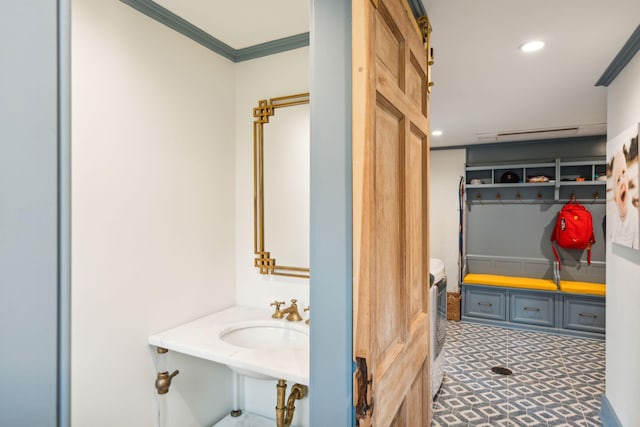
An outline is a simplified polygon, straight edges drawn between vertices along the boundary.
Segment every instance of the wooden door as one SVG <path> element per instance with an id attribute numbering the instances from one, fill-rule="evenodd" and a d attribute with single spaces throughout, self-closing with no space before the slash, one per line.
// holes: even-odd
<path id="1" fill-rule="evenodd" d="M 429 328 L 428 305 L 428 181 L 428 69 L 426 49 L 419 29 L 405 0 L 353 0 L 353 186 L 354 360 L 357 365 L 354 381 L 354 401 L 358 426 L 375 426 L 422 427 L 430 424 L 430 407 L 428 347 Z"/>

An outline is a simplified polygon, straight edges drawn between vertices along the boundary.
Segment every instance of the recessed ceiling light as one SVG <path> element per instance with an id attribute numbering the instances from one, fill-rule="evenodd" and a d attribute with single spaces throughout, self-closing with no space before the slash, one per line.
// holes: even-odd
<path id="1" fill-rule="evenodd" d="M 537 40 L 535 41 L 531 41 L 523 44 L 519 47 L 521 51 L 526 52 L 531 52 L 536 51 L 542 49 L 545 45 L 543 41 Z"/>
<path id="2" fill-rule="evenodd" d="M 430 133 L 434 136 L 441 136 L 443 133 L 443 131 L 439 130 L 435 130 Z"/>

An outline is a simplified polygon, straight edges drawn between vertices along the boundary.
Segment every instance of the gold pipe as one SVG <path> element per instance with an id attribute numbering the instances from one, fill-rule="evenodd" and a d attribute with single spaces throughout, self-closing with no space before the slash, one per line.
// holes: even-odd
<path id="1" fill-rule="evenodd" d="M 290 427 L 295 413 L 295 401 L 306 397 L 308 391 L 308 387 L 297 383 L 292 386 L 290 394 L 285 407 L 284 403 L 285 399 L 287 386 L 285 380 L 279 380 L 277 386 L 276 426 L 279 427 Z"/>
<path id="2" fill-rule="evenodd" d="M 284 421 L 286 408 L 285 405 L 286 387 L 287 389 L 286 380 L 278 380 L 277 389 L 277 395 L 276 416 L 276 423 L 277 427 L 285 427 Z"/>
<path id="3" fill-rule="evenodd" d="M 293 385 L 287 403 L 286 412 L 284 422 L 284 427 L 288 427 L 291 425 L 295 411 L 295 401 L 303 398 L 307 395 L 308 387 L 303 385 L 297 384 Z"/>

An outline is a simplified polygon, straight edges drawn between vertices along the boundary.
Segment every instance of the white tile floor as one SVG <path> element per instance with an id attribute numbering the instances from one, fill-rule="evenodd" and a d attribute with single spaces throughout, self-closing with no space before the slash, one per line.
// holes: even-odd
<path id="1" fill-rule="evenodd" d="M 605 390 L 605 342 L 600 341 L 494 327 L 465 322 L 449 322 L 447 331 L 445 379 L 433 405 L 432 427 L 447 426 L 600 426 L 600 399 Z M 512 369 L 512 375 L 504 376 L 492 372 L 491 368 L 497 366 Z"/>

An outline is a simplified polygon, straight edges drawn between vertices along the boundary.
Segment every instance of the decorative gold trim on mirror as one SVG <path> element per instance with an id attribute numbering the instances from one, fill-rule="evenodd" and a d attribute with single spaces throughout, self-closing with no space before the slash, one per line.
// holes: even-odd
<path id="1" fill-rule="evenodd" d="M 263 125 L 269 122 L 269 118 L 275 114 L 276 109 L 309 103 L 309 93 L 303 93 L 258 101 L 258 106 L 252 110 L 255 120 L 253 126 L 253 132 L 254 144 L 253 148 L 254 170 L 254 253 L 256 257 L 253 265 L 259 269 L 260 274 L 270 274 L 294 277 L 309 278 L 309 268 L 277 265 L 275 257 L 271 257 L 271 253 L 265 250 L 264 223 L 264 180 L 263 147 L 264 143 L 263 134 Z"/>

